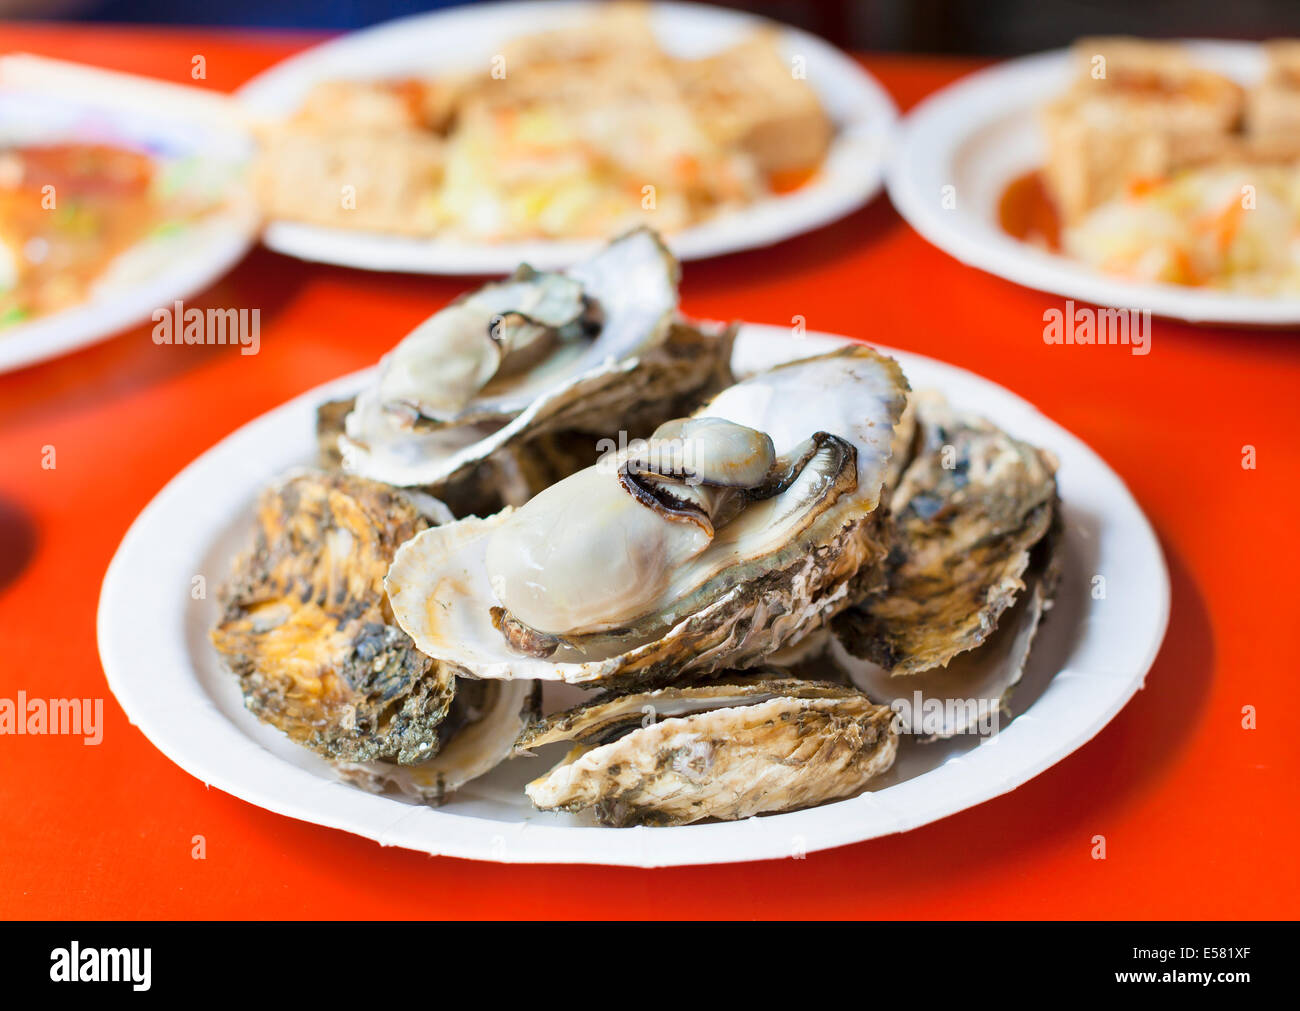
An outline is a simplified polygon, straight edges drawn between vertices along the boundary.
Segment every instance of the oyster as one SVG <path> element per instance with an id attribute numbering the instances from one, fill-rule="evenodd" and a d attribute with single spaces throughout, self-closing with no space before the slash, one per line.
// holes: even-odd
<path id="1" fill-rule="evenodd" d="M 693 409 L 701 400 L 732 383 L 729 361 L 736 328 L 728 326 L 715 334 L 675 320 L 665 340 L 639 356 L 607 364 L 544 395 L 508 423 L 489 431 L 490 426 L 475 429 L 482 437 L 437 459 L 427 459 L 425 476 L 437 479 L 420 486 L 446 503 L 455 515 L 491 515 L 507 505 L 520 505 L 546 487 L 596 461 L 608 432 L 618 431 L 635 440 L 651 433 L 658 424 Z M 343 419 L 351 410 L 352 401 L 330 401 L 318 408 L 317 435 L 323 467 L 341 466 L 339 446 Z"/>
<path id="2" fill-rule="evenodd" d="M 453 669 L 422 654 L 394 622 L 381 582 L 399 544 L 434 523 L 451 519 L 444 506 L 432 498 L 347 475 L 298 472 L 266 490 L 258 502 L 252 548 L 236 560 L 232 577 L 223 591 L 223 613 L 210 635 L 216 650 L 240 682 L 247 708 L 262 720 L 342 767 L 363 766 L 376 778 L 425 775 L 428 760 L 443 750 L 436 783 L 425 791 L 431 797 L 489 760 L 489 751 L 474 757 L 474 765 L 454 764 L 446 746 L 451 739 L 479 735 L 493 725 L 496 761 L 505 756 L 522 722 L 526 685 L 475 702 L 472 696 L 456 703 L 457 683 Z"/>
<path id="3" fill-rule="evenodd" d="M 683 421 L 668 423 L 648 445 L 631 446 L 552 486 L 521 507 L 483 520 L 472 517 L 422 532 L 399 549 L 385 582 L 396 619 L 424 653 L 483 678 L 642 683 L 747 666 L 818 627 L 873 588 L 884 551 L 880 495 L 908 388 L 897 364 L 866 347 L 853 347 L 789 363 L 727 388 Z"/>
<path id="4" fill-rule="evenodd" d="M 591 809 L 602 824 L 614 826 L 686 824 L 708 818 L 739 819 L 765 812 L 788 811 L 852 795 L 893 764 L 898 743 L 891 712 L 852 687 L 767 676 L 732 675 L 719 681 L 623 695 L 604 694 L 590 703 L 531 724 L 518 739 L 520 751 L 562 741 L 575 745 L 552 770 L 527 785 L 526 793 L 538 808 L 571 811 Z"/>
<path id="5" fill-rule="evenodd" d="M 835 632 L 850 654 L 872 661 L 895 675 L 912 674 L 942 665 L 986 640 L 1024 585 L 1022 578 L 1030 561 L 1030 549 L 1048 533 L 1056 507 L 1055 461 L 1049 454 L 1011 437 L 983 419 L 953 411 L 940 395 L 927 392 L 914 397 L 920 445 L 890 498 L 895 540 L 886 562 L 887 588 L 836 618 Z"/>
<path id="6" fill-rule="evenodd" d="M 654 233 L 642 228 L 617 239 L 598 255 L 562 273 L 540 273 L 524 265 L 510 278 L 470 293 L 422 323 L 381 362 L 375 381 L 357 397 L 336 441 L 344 470 L 397 486 L 428 486 L 447 482 L 542 420 L 572 410 L 594 390 L 601 393 L 635 368 L 635 363 L 669 336 L 677 303 L 678 265 Z"/>
<path id="7" fill-rule="evenodd" d="M 947 665 L 904 676 L 895 676 L 873 662 L 852 655 L 837 636 L 831 636 L 827 656 L 836 669 L 877 703 L 888 705 L 899 715 L 899 732 L 941 739 L 970 732 L 991 733 L 1007 709 L 1011 693 L 1022 678 L 1042 618 L 1050 607 L 1059 573 L 1059 531 L 1056 523 L 1031 552 L 1031 562 L 1024 576 L 1025 589 L 999 620 L 996 628 L 979 647 L 954 656 Z"/>
<path id="8" fill-rule="evenodd" d="M 918 445 L 890 499 L 895 541 L 886 562 L 887 585 L 834 620 L 829 656 L 874 701 L 897 706 L 902 731 L 942 738 L 989 726 L 1022 676 L 1041 618 L 1050 605 L 1058 573 L 1059 508 L 1052 455 L 1015 439 L 980 417 L 954 412 L 941 396 L 927 391 L 913 396 Z"/>

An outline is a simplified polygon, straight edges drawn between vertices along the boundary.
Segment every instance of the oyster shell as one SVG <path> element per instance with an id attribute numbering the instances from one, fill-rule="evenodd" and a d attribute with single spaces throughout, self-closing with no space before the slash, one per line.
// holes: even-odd
<path id="1" fill-rule="evenodd" d="M 1050 607 L 1059 575 L 1059 526 L 1055 521 L 1046 536 L 1033 547 L 1030 564 L 1023 577 L 1025 588 L 1013 605 L 1001 616 L 994 631 L 977 647 L 954 656 L 947 665 L 904 676 L 895 676 L 873 662 L 853 656 L 834 634 L 829 641 L 828 658 L 836 668 L 875 702 L 892 707 L 899 715 L 899 731 L 939 739 L 972 732 L 991 733 L 1007 709 L 1012 693 L 1021 680 L 1041 621 Z"/>
<path id="2" fill-rule="evenodd" d="M 732 675 L 719 681 L 623 695 L 605 694 L 585 705 L 532 724 L 519 738 L 518 749 L 527 750 L 562 741 L 576 745 L 545 775 L 528 784 L 525 791 L 538 808 L 577 811 L 591 809 L 602 824 L 614 826 L 686 824 L 708 818 L 729 820 L 805 807 L 854 794 L 893 764 L 898 741 L 891 712 L 852 687 L 767 676 Z"/>
<path id="3" fill-rule="evenodd" d="M 417 327 L 381 363 L 375 381 L 359 395 L 336 442 L 344 470 L 401 487 L 444 484 L 541 421 L 571 410 L 590 393 L 604 391 L 668 336 L 677 304 L 678 265 L 654 233 L 640 228 L 616 240 L 590 260 L 559 274 L 539 273 L 524 265 L 509 279 L 467 294 Z"/>
<path id="4" fill-rule="evenodd" d="M 769 653 L 797 640 L 870 590 L 884 553 L 880 494 L 908 387 L 896 363 L 862 346 L 779 366 L 726 389 L 694 413 L 693 419 L 718 419 L 771 440 L 770 468 L 755 487 L 732 487 L 699 446 L 691 451 L 710 461 L 703 473 L 684 476 L 665 466 L 642 468 L 632 447 L 547 489 L 523 507 L 482 520 L 472 517 L 420 533 L 400 548 L 385 584 L 399 624 L 425 653 L 482 678 L 643 683 L 755 664 Z"/>
<path id="5" fill-rule="evenodd" d="M 258 503 L 253 548 L 236 561 L 232 578 L 223 591 L 223 616 L 210 634 L 216 649 L 240 681 L 247 709 L 300 743 L 330 758 L 357 761 L 388 759 L 409 763 L 427 757 L 437 745 L 437 728 L 446 715 L 454 693 L 452 672 L 419 652 L 391 618 L 381 582 L 398 545 L 429 526 L 434 502 L 347 475 L 300 473 L 266 490 Z"/>
<path id="6" fill-rule="evenodd" d="M 422 799 L 433 800 L 505 757 L 524 720 L 529 686 L 520 685 L 482 697 L 474 690 L 458 700 L 455 670 L 422 654 L 393 621 L 382 581 L 398 545 L 433 523 L 452 519 L 443 505 L 430 497 L 338 473 L 297 472 L 264 491 L 258 503 L 252 547 L 235 561 L 232 577 L 223 590 L 223 613 L 209 635 L 220 657 L 239 680 L 248 710 L 355 778 L 363 772 L 372 785 L 391 780 Z"/>
<path id="7" fill-rule="evenodd" d="M 540 710 L 540 685 L 536 683 L 478 681 L 458 677 L 454 697 L 448 716 L 440 726 L 441 747 L 433 758 L 416 765 L 397 765 L 386 762 L 336 763 L 334 768 L 345 779 L 372 792 L 382 792 L 391 786 L 422 803 L 439 805 L 464 784 L 486 773 L 511 756 L 517 738 L 537 717 Z"/>
<path id="8" fill-rule="evenodd" d="M 349 397 L 325 402 L 317 406 L 316 419 L 317 465 L 323 470 L 331 471 L 342 469 L 342 456 L 338 443 L 339 437 L 343 434 L 346 417 L 355 408 L 356 397 Z"/>
<path id="9" fill-rule="evenodd" d="M 982 418 L 954 412 L 940 395 L 928 392 L 914 397 L 920 445 L 890 498 L 895 540 L 886 562 L 887 587 L 837 618 L 833 630 L 850 655 L 870 660 L 895 675 L 908 675 L 948 664 L 957 655 L 981 645 L 996 628 L 1000 617 L 1024 588 L 1023 577 L 1030 560 L 1030 549 L 1046 535 L 1056 508 L 1055 460 L 1049 454 L 1011 437 Z"/>

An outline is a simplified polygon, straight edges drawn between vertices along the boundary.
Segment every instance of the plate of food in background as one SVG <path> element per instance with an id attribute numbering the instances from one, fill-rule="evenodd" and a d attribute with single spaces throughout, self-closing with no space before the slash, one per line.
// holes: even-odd
<path id="1" fill-rule="evenodd" d="M 665 235 L 676 255 L 687 260 L 770 244 L 843 217 L 879 190 L 897 110 L 887 94 L 855 61 L 818 38 L 750 15 L 695 4 L 491 3 L 406 18 L 342 37 L 293 57 L 247 83 L 237 96 L 263 124 L 255 184 L 269 220 L 263 239 L 270 248 L 300 258 L 371 269 L 446 274 L 503 272 L 523 261 L 540 268 L 572 263 L 612 236 L 644 223 Z"/>
<path id="2" fill-rule="evenodd" d="M 1071 49 L 1014 60 L 971 75 L 927 99 L 907 116 L 889 175 L 889 194 L 900 211 L 926 239 L 965 263 L 1034 288 L 1103 305 L 1198 322 L 1277 325 L 1300 323 L 1300 42 L 1144 41 L 1120 37 L 1081 39 Z"/>
<path id="3" fill-rule="evenodd" d="M 916 827 L 1014 789 L 1090 740 L 1138 690 L 1164 636 L 1170 603 L 1167 571 L 1152 529 L 1122 482 L 1088 447 L 1011 392 L 956 366 L 839 337 L 690 319 L 678 309 L 679 266 L 655 234 L 638 228 L 561 272 L 522 269 L 467 293 L 405 335 L 377 365 L 305 394 L 235 432 L 172 480 L 130 527 L 105 576 L 97 623 L 107 681 L 130 719 L 162 752 L 197 778 L 269 810 L 425 852 L 502 861 L 670 865 L 787 857 Z M 1124 593 L 1091 593 L 1098 572 Z"/>
<path id="4" fill-rule="evenodd" d="M 252 142 L 238 115 L 222 98 L 193 89 L 31 56 L 0 57 L 0 371 L 21 367 L 105 338 L 208 285 L 240 259 L 256 239 L 258 214 L 244 178 Z"/>

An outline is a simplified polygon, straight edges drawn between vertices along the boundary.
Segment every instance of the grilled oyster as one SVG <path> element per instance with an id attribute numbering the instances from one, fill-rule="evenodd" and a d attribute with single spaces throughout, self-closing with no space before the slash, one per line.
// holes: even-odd
<path id="1" fill-rule="evenodd" d="M 631 358 L 606 363 L 555 387 L 502 426 L 470 426 L 477 439 L 440 457 L 423 460 L 424 476 L 437 479 L 420 487 L 447 503 L 454 515 L 491 515 L 507 505 L 521 505 L 539 491 L 595 462 L 603 437 L 612 431 L 624 432 L 633 440 L 649 435 L 660 423 L 687 413 L 705 398 L 732 383 L 729 361 L 736 328 L 710 332 L 682 321 L 672 322 L 665 340 Z M 341 467 L 340 439 L 347 440 L 342 427 L 355 401 L 332 401 L 318 409 L 317 434 L 323 467 Z"/>
<path id="2" fill-rule="evenodd" d="M 540 273 L 525 266 L 504 282 L 489 284 L 465 296 L 419 325 L 381 362 L 375 381 L 358 396 L 337 440 L 344 470 L 397 486 L 427 486 L 446 482 L 518 435 L 520 424 L 502 436 L 501 430 L 531 410 L 527 424 L 573 405 L 618 374 L 668 336 L 677 303 L 678 265 L 654 233 L 641 228 L 611 243 L 599 255 L 562 273 Z"/>
<path id="3" fill-rule="evenodd" d="M 914 397 L 920 446 L 889 501 L 895 539 L 886 563 L 888 587 L 836 618 L 835 632 L 850 654 L 870 660 L 894 674 L 912 674 L 946 664 L 958 654 L 979 646 L 995 630 L 999 618 L 1021 590 L 1031 548 L 1047 534 L 1056 507 L 1055 460 L 1048 454 L 1011 437 L 983 419 L 954 412 L 939 394 L 927 393 Z"/>
<path id="4" fill-rule="evenodd" d="M 687 824 L 707 818 L 738 819 L 765 812 L 788 811 L 852 795 L 893 764 L 898 743 L 891 712 L 852 687 L 767 676 L 730 675 L 719 681 L 623 695 L 605 694 L 580 707 L 534 723 L 519 738 L 518 749 L 528 750 L 564 740 L 575 745 L 558 765 L 525 787 L 529 797 L 538 808 L 571 811 L 591 809 L 602 824 L 614 826 Z"/>
<path id="5" fill-rule="evenodd" d="M 400 542 L 451 516 L 437 500 L 348 475 L 297 472 L 267 490 L 259 500 L 252 548 L 236 560 L 231 580 L 223 590 L 223 613 L 210 635 L 216 650 L 240 682 L 247 709 L 297 742 L 344 766 L 363 765 L 374 781 L 385 777 L 414 782 L 430 798 L 461 782 L 493 754 L 500 761 L 520 726 L 526 685 L 477 701 L 472 696 L 457 704 L 454 670 L 420 653 L 393 621 L 381 581 Z M 493 726 L 495 749 L 468 763 L 445 751 L 436 767 L 426 764 L 452 737 L 480 735 Z M 435 767 L 438 779 L 422 787 Z"/>
<path id="6" fill-rule="evenodd" d="M 685 420 L 668 424 L 648 445 L 629 447 L 543 491 L 523 507 L 482 520 L 472 517 L 422 532 L 401 547 L 385 582 L 397 621 L 424 653 L 483 678 L 642 683 L 747 666 L 818 627 L 871 589 L 884 553 L 880 495 L 908 387 L 896 363 L 865 347 L 853 347 L 780 366 L 726 389 Z"/>

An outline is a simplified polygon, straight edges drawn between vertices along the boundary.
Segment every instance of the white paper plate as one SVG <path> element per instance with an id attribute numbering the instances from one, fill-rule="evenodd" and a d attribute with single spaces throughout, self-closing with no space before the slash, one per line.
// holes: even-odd
<path id="1" fill-rule="evenodd" d="M 1007 792 L 1071 753 L 1098 732 L 1140 687 L 1165 633 L 1169 602 L 1168 578 L 1160 549 L 1144 516 L 1119 478 L 1084 444 L 1008 391 L 967 371 L 920 356 L 893 351 L 916 388 L 940 388 L 958 405 L 981 411 L 1016 435 L 1052 450 L 1060 458 L 1060 490 L 1065 504 L 1064 575 L 1056 604 L 1042 627 L 1024 680 L 1013 697 L 1014 719 L 992 738 L 959 738 L 928 745 L 906 738 L 895 766 L 871 793 L 808 810 L 720 824 L 618 829 L 591 826 L 578 817 L 534 811 L 522 791 L 523 784 L 549 768 L 548 755 L 509 761 L 434 810 L 391 795 L 376 796 L 336 780 L 325 762 L 258 721 L 243 708 L 235 679 L 223 670 L 206 634 L 218 615 L 214 592 L 249 533 L 254 497 L 274 475 L 312 459 L 315 406 L 358 389 L 368 373 L 357 373 L 301 396 L 239 430 L 190 465 L 161 492 L 132 525 L 106 574 L 98 615 L 99 648 L 109 684 L 129 718 L 167 756 L 201 781 L 275 812 L 423 852 L 509 862 L 570 862 L 650 866 L 729 862 L 786 857 L 914 828 Z M 740 373 L 839 347 L 839 339 L 819 335 L 793 340 L 786 329 L 748 325 L 736 344 L 735 365 Z M 570 703 L 582 691 L 566 686 L 547 686 L 546 708 Z M 1094 575 L 1106 577 L 1105 599 L 1092 599 Z M 191 596 L 197 575 L 206 581 L 207 600 Z"/>
<path id="2" fill-rule="evenodd" d="M 861 206 L 879 190 L 897 112 L 888 94 L 855 61 L 813 35 L 782 27 L 785 54 L 804 58 L 808 79 L 839 128 L 819 177 L 792 193 L 771 197 L 668 238 L 678 258 L 690 260 L 767 245 L 834 221 Z M 580 20 L 595 5 L 591 3 L 487 3 L 400 19 L 323 44 L 291 58 L 250 81 L 236 95 L 251 113 L 276 120 L 293 113 L 314 83 L 331 78 L 373 78 L 486 66 L 507 39 Z M 570 265 L 600 247 L 598 242 L 545 240 L 484 244 L 436 238 L 422 239 L 272 220 L 262 238 L 270 248 L 299 258 L 369 269 L 438 274 L 508 273 L 523 261 L 543 270 Z M 746 14 L 695 4 L 660 3 L 653 7 L 653 26 L 663 48 L 677 56 L 701 56 L 724 47 L 768 21 Z"/>
<path id="3" fill-rule="evenodd" d="M 1142 310 L 1187 321 L 1274 325 L 1300 322 L 1300 298 L 1213 292 L 1168 284 L 1140 283 L 1109 277 L 1066 257 L 1041 250 L 1003 233 L 997 219 L 999 197 L 1012 179 L 1043 164 L 1044 144 L 1035 114 L 1042 103 L 1065 89 L 1072 73 L 1065 50 L 1010 61 L 969 76 L 927 98 L 904 118 L 888 177 L 889 194 L 897 209 L 923 237 L 962 262 L 1035 289 L 1106 306 Z M 1255 43 L 1186 42 L 1195 61 L 1250 86 L 1262 74 L 1263 56 Z M 945 209 L 942 198 L 945 186 L 955 186 L 955 207 Z"/>
<path id="4" fill-rule="evenodd" d="M 251 153 L 251 140 L 232 117 L 219 114 L 219 99 L 188 95 L 178 87 L 58 62 L 16 56 L 0 60 L 0 143 L 107 142 L 142 148 L 158 156 L 203 159 L 203 172 L 226 190 L 229 202 L 220 210 L 172 235 L 146 238 L 117 257 L 93 285 L 86 302 L 0 331 L 0 372 L 19 368 L 107 338 L 131 325 L 150 319 L 152 312 L 204 289 L 239 261 L 255 241 L 259 221 L 252 199 L 242 183 L 242 166 Z"/>

